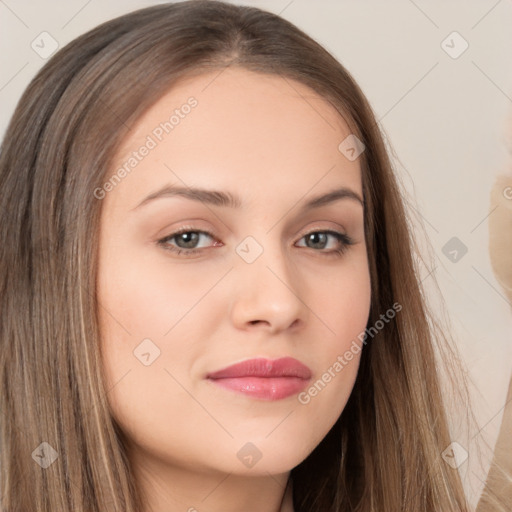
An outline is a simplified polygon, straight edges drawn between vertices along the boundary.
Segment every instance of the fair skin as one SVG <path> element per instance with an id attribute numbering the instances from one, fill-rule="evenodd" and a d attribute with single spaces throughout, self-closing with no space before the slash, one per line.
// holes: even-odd
<path id="1" fill-rule="evenodd" d="M 206 378 L 207 374 L 247 359 L 293 357 L 309 367 L 312 376 L 303 383 L 306 392 L 366 328 L 370 305 L 370 281 L 364 236 L 363 205 L 353 197 L 339 198 L 315 208 L 303 209 L 312 198 L 343 188 L 362 199 L 360 159 L 349 161 L 337 148 L 351 131 L 333 107 L 306 86 L 282 77 L 257 74 L 237 67 L 185 79 L 157 102 L 128 132 L 107 179 L 146 141 L 148 136 L 192 95 L 198 103 L 102 200 L 98 279 L 99 314 L 108 397 L 113 416 L 129 439 L 127 450 L 146 500 L 146 512 L 201 511 L 292 512 L 291 492 L 284 493 L 291 469 L 301 463 L 326 435 L 340 415 L 351 393 L 359 365 L 360 352 L 308 403 L 300 403 L 297 392 L 273 401 L 224 388 Z M 139 205 L 147 196 L 168 185 L 221 191 L 239 197 L 240 207 L 216 205 L 178 195 L 158 197 Z M 146 366 L 134 354 L 144 338 L 152 341 L 141 350 L 151 359 L 157 346 L 161 355 Z M 343 244 L 330 231 L 349 236 L 354 243 L 337 255 Z M 243 456 L 258 456 L 262 457 L 251 467 L 241 461 Z M 253 255 L 261 247 L 262 253 L 250 263 L 240 255 Z M 190 234 L 168 238 L 184 226 Z M 249 235 L 252 241 L 237 252 L 237 247 Z M 164 248 L 182 249 L 181 255 Z"/>

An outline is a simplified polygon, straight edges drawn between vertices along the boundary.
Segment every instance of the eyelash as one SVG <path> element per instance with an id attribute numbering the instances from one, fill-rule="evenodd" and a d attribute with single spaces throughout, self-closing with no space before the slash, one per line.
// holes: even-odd
<path id="1" fill-rule="evenodd" d="M 185 254 L 185 257 L 193 256 L 206 248 L 193 248 L 189 249 L 177 248 L 170 246 L 168 242 L 179 235 L 187 233 L 195 233 L 204 234 L 214 239 L 216 239 L 214 235 L 208 231 L 202 230 L 197 230 L 189 228 L 183 228 L 162 239 L 158 240 L 157 243 L 159 245 L 165 250 L 169 251 L 177 255 Z M 355 242 L 348 235 L 331 230 L 316 230 L 307 233 L 302 236 L 300 240 L 310 235 L 318 233 L 334 236 L 340 243 L 340 248 L 328 251 L 317 250 L 309 248 L 328 257 L 339 257 L 345 253 Z"/>

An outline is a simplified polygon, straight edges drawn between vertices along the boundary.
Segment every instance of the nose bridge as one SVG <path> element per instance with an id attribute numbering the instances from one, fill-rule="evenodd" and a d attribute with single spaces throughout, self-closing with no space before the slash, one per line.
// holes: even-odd
<path id="1" fill-rule="evenodd" d="M 292 263 L 281 241 L 269 235 L 259 234 L 254 236 L 248 236 L 237 245 L 236 250 L 239 258 L 236 265 L 235 272 L 238 283 L 234 300 L 233 319 L 239 326 L 260 321 L 270 324 L 274 329 L 282 329 L 295 323 L 298 319 L 305 320 L 305 305 L 299 295 L 300 291 L 300 276 L 293 270 Z"/>
<path id="2" fill-rule="evenodd" d="M 291 268 L 291 262 L 285 248 L 280 240 L 270 234 L 261 233 L 255 236 L 251 235 L 246 237 L 240 242 L 236 248 L 236 252 L 242 261 L 238 262 L 239 271 L 244 274 L 249 274 L 249 279 L 254 280 L 250 276 L 257 273 L 257 278 L 267 281 L 279 283 L 285 283 L 293 288 L 293 271 Z"/>

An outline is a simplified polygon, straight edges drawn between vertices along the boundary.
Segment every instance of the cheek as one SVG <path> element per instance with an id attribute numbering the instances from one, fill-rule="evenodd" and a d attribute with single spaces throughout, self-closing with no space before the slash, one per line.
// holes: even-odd
<path id="1" fill-rule="evenodd" d="M 197 327 L 197 314 L 208 315 L 208 310 L 193 307 L 197 300 L 208 291 L 208 283 L 179 272 L 166 270 L 162 265 L 158 267 L 147 262 L 133 251 L 128 259 L 121 254 L 105 252 L 98 274 L 98 292 L 102 358 L 110 409 L 113 416 L 131 441 L 158 454 L 162 439 L 166 436 L 169 450 L 178 453 L 188 430 L 192 436 L 190 424 L 182 425 L 184 419 L 197 417 L 197 405 L 180 385 L 181 382 L 188 388 L 187 377 L 192 355 L 185 348 L 189 345 L 183 334 L 190 336 L 191 319 Z"/>
<path id="2" fill-rule="evenodd" d="M 158 339 L 163 337 L 184 318 L 194 314 L 195 306 L 208 292 L 224 272 L 222 268 L 208 269 L 203 266 L 201 271 L 193 264 L 178 265 L 166 262 L 163 256 L 148 258 L 144 251 L 131 250 L 128 258 L 122 250 L 117 253 L 114 248 L 110 253 L 106 252 L 100 269 L 98 281 L 98 295 L 101 305 L 104 306 L 105 320 L 123 337 L 129 332 L 133 340 L 154 337 Z"/>
<path id="3" fill-rule="evenodd" d="M 309 386 L 298 397 L 298 402 L 309 411 L 310 415 L 318 418 L 325 428 L 334 424 L 345 406 L 351 393 L 357 374 L 363 346 L 363 338 L 367 325 L 371 302 L 371 283 L 366 260 L 362 258 L 337 272 L 331 272 L 325 286 L 320 288 L 312 295 L 310 307 L 321 322 L 318 332 L 323 334 L 315 338 L 315 350 L 310 353 L 314 357 L 316 372 Z"/>
<path id="4" fill-rule="evenodd" d="M 138 432 L 151 432 L 151 414 L 158 410 L 162 424 L 172 422 L 172 409 L 168 404 L 178 404 L 182 415 L 192 417 L 195 412 L 194 403 L 178 383 L 186 382 L 194 359 L 201 350 L 201 340 L 205 340 L 205 325 L 212 322 L 215 305 L 208 296 L 208 292 L 225 273 L 224 269 L 217 266 L 210 271 L 198 271 L 196 265 L 186 264 L 181 267 L 168 264 L 161 256 L 150 261 L 143 252 L 121 250 L 115 246 L 106 246 L 100 256 L 97 289 L 99 303 L 98 312 L 100 323 L 102 359 L 109 399 L 115 417 L 136 438 Z"/>
<path id="5" fill-rule="evenodd" d="M 310 293 L 308 304 L 314 316 L 324 327 L 325 336 L 317 340 L 322 346 L 323 362 L 326 363 L 326 357 L 329 357 L 331 363 L 335 361 L 337 355 L 344 352 L 359 335 L 364 332 L 367 324 L 371 303 L 371 284 L 367 260 L 362 249 L 355 256 L 337 269 L 328 271 L 321 275 L 315 274 L 316 284 L 312 280 L 309 287 Z"/>

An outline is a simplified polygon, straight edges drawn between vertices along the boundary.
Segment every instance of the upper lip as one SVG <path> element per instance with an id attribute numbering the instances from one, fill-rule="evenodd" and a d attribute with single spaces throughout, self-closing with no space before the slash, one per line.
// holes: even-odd
<path id="1" fill-rule="evenodd" d="M 285 357 L 273 360 L 263 358 L 257 358 L 245 360 L 222 369 L 208 374 L 206 378 L 215 379 L 227 378 L 254 377 L 264 377 L 268 378 L 275 377 L 297 377 L 303 379 L 307 379 L 311 378 L 311 370 L 305 365 L 299 361 L 291 357 Z"/>

